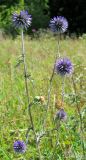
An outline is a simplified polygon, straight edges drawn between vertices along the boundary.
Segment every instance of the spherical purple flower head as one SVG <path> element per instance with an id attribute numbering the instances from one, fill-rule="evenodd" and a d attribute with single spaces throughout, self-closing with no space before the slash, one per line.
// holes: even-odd
<path id="1" fill-rule="evenodd" d="M 50 24 L 49 25 L 52 31 L 55 32 L 59 33 L 63 33 L 67 30 L 68 26 L 68 22 L 67 19 L 61 16 L 56 16 L 58 17 L 52 17 L 54 18 L 50 20 Z"/>
<path id="2" fill-rule="evenodd" d="M 63 58 L 56 61 L 56 63 L 55 68 L 57 73 L 61 75 L 62 76 L 64 76 L 72 73 L 73 71 L 73 66 L 71 62 L 68 58 Z"/>
<path id="3" fill-rule="evenodd" d="M 65 113 L 64 109 L 61 109 L 57 112 L 56 117 L 57 118 L 60 120 L 66 120 L 67 116 L 66 111 Z"/>
<path id="4" fill-rule="evenodd" d="M 16 142 L 15 140 L 13 147 L 15 152 L 20 153 L 24 153 L 26 150 L 26 145 L 23 141 L 17 140 Z"/>
<path id="5" fill-rule="evenodd" d="M 13 21 L 15 27 L 19 28 L 23 28 L 27 29 L 31 24 L 32 17 L 30 17 L 32 16 L 28 14 L 28 11 L 21 11 L 20 14 L 14 13 L 12 17 Z"/>

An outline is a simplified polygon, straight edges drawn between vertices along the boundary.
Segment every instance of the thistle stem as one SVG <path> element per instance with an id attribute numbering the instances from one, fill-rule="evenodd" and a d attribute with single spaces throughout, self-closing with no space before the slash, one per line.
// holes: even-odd
<path id="1" fill-rule="evenodd" d="M 24 39 L 23 28 L 21 33 L 22 43 L 22 54 L 24 67 L 24 71 L 25 83 L 26 95 L 27 95 L 28 109 L 29 116 L 30 118 L 31 128 L 33 131 L 36 144 L 36 146 L 38 150 L 39 155 L 39 159 L 41 160 L 41 155 L 37 141 L 37 139 L 35 130 L 32 116 L 31 111 L 31 107 L 33 103 L 30 103 L 29 95 L 28 88 L 27 74 L 26 60 L 25 57 L 26 59 L 25 54 L 24 41 Z M 28 128 L 27 134 L 26 135 L 28 139 L 28 134 L 30 129 Z"/>
<path id="2" fill-rule="evenodd" d="M 22 31 L 22 54 L 24 66 L 24 71 L 25 85 L 26 92 L 28 104 L 28 106 L 30 102 L 29 101 L 29 96 L 28 87 L 27 76 L 27 72 L 26 63 L 25 54 L 24 43 L 24 39 L 23 28 Z M 28 109 L 30 120 L 32 127 L 33 129 L 33 123 L 32 116 L 30 108 L 30 107 L 29 105 Z"/>
<path id="3" fill-rule="evenodd" d="M 55 71 L 55 66 L 58 55 L 60 58 L 60 34 L 58 34 L 58 43 L 57 54 L 55 58 L 54 66 L 52 72 L 50 79 L 50 82 L 48 92 L 48 97 L 47 108 L 48 108 L 50 100 L 50 96 L 52 84 L 53 79 Z"/>
<path id="4" fill-rule="evenodd" d="M 26 92 L 28 103 L 29 105 L 29 95 L 28 88 L 27 75 L 27 71 L 26 64 L 25 53 L 24 42 L 24 38 L 23 29 L 21 34 L 22 36 L 22 54 L 24 66 L 24 72 L 25 82 L 25 86 Z"/>
<path id="5" fill-rule="evenodd" d="M 61 57 L 60 52 L 60 34 L 58 34 L 57 44 L 58 48 L 58 53 L 57 51 L 58 54 L 59 59 Z"/>
<path id="6" fill-rule="evenodd" d="M 52 86 L 52 82 L 54 77 L 55 65 L 54 63 L 54 66 L 51 77 L 49 83 L 48 93 L 48 97 L 47 100 L 48 98 L 46 106 L 46 111 L 43 123 L 43 129 L 44 129 L 46 121 L 46 119 L 49 107 L 50 99 L 51 90 Z M 55 62 L 56 64 L 56 59 Z"/>
<path id="7" fill-rule="evenodd" d="M 58 42 L 57 53 L 55 59 L 54 65 L 50 79 L 49 83 L 48 94 L 48 98 L 46 106 L 46 112 L 43 124 L 43 130 L 44 128 L 46 119 L 48 110 L 49 109 L 50 97 L 52 85 L 52 83 L 54 76 L 55 70 L 55 66 L 57 59 L 58 56 L 60 59 L 60 34 L 58 34 Z"/>
<path id="8" fill-rule="evenodd" d="M 64 101 L 65 89 L 65 77 L 62 77 L 62 106 L 63 108 Z"/>

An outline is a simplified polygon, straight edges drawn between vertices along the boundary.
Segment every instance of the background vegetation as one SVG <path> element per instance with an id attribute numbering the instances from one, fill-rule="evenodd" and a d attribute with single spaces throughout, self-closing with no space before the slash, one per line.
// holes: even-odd
<path id="1" fill-rule="evenodd" d="M 30 10 L 29 11 L 29 13 L 32 14 L 33 19 L 32 28 L 38 29 L 41 28 L 47 28 L 49 23 L 50 17 L 56 16 L 57 15 L 61 15 L 65 16 L 68 20 L 69 24 L 69 33 L 73 32 L 78 34 L 81 33 L 86 32 L 86 20 L 85 22 L 86 16 L 86 0 L 50 0 L 0 0 L 0 28 L 4 28 L 7 33 L 15 33 L 14 28 L 12 25 L 11 21 L 12 13 L 15 11 L 19 11 L 22 9 Z"/>
<path id="2" fill-rule="evenodd" d="M 85 142 L 86 107 L 86 61 L 86 35 L 77 39 L 71 39 L 67 37 L 61 40 L 60 49 L 61 55 L 69 57 L 74 65 L 74 81 L 76 85 L 76 89 L 77 93 L 75 95 L 72 79 L 72 77 L 67 77 L 65 82 L 65 102 L 64 107 L 67 114 L 67 122 L 61 122 L 59 130 L 51 132 L 43 137 L 40 144 L 40 149 L 44 160 L 51 160 L 54 151 L 54 157 L 53 155 L 54 160 L 84 160 L 83 155 L 82 140 Z M 27 100 L 25 92 L 24 83 L 24 79 L 22 71 L 22 64 L 18 66 L 18 64 L 20 57 L 20 47 L 21 49 L 20 37 L 14 40 L 10 38 L 5 37 L 5 39 L 1 37 L 0 42 L 0 103 L 0 160 L 30 160 L 28 159 L 38 160 L 38 156 L 34 141 L 32 132 L 30 132 L 29 141 L 26 153 L 23 155 L 19 154 L 15 154 L 13 150 L 13 142 L 17 139 L 25 140 L 27 128 L 29 124 L 29 119 L 27 109 Z M 43 120 L 43 116 L 44 118 L 46 112 L 45 105 L 47 101 L 47 93 L 49 82 L 50 74 L 51 76 L 55 56 L 57 53 L 57 37 L 53 37 L 50 33 L 46 34 L 42 32 L 40 37 L 40 34 L 38 39 L 36 34 L 33 39 L 29 37 L 25 37 L 25 44 L 27 61 L 28 67 L 28 71 L 31 75 L 31 84 L 28 80 L 28 84 L 30 92 L 30 98 L 32 99 L 36 96 L 41 96 L 41 95 L 45 97 L 45 103 L 38 103 L 33 106 L 31 110 L 32 110 L 33 118 L 36 132 L 38 133 L 42 128 Z M 61 89 L 62 84 L 60 76 L 55 75 L 52 86 L 53 84 L 51 95 L 50 108 L 48 112 L 48 115 L 45 129 L 46 131 L 50 130 L 59 124 L 57 122 L 55 125 L 53 120 L 57 112 L 61 106 Z M 78 113 L 76 107 L 76 102 L 80 108 L 81 113 L 83 122 L 83 137 L 80 128 L 80 121 Z M 76 99 L 76 95 L 77 97 L 77 102 Z"/>
<path id="3" fill-rule="evenodd" d="M 67 115 L 67 119 L 65 122 L 61 121 L 59 126 L 59 123 L 54 121 L 56 114 L 61 107 L 61 102 L 62 80 L 59 75 L 55 75 L 52 85 L 51 95 L 49 108 L 45 126 L 46 135 L 42 137 L 40 144 L 40 149 L 42 156 L 42 160 L 85 160 L 84 154 L 86 145 L 85 143 L 86 123 L 86 56 L 86 35 L 84 34 L 81 36 L 79 35 L 86 31 L 86 21 L 85 23 L 86 15 L 86 4 L 85 0 L 32 0 L 0 0 L 0 160 L 39 160 L 38 156 L 38 152 L 36 148 L 32 131 L 30 131 L 29 139 L 26 152 L 25 154 L 16 154 L 13 149 L 13 145 L 14 141 L 18 139 L 26 141 L 26 134 L 27 128 L 30 124 L 30 121 L 27 110 L 27 100 L 25 92 L 23 71 L 23 64 L 18 64 L 21 60 L 21 38 L 19 34 L 19 31 L 15 30 L 12 24 L 12 13 L 16 11 L 20 11 L 21 9 L 25 9 L 29 11 L 33 18 L 32 25 L 29 31 L 27 31 L 27 35 L 29 33 L 31 34 L 25 36 L 25 41 L 26 57 L 28 72 L 31 76 L 28 82 L 30 93 L 30 99 L 33 100 L 37 96 L 43 96 L 45 100 L 42 102 L 37 102 L 33 105 L 31 109 L 36 133 L 39 137 L 39 131 L 42 131 L 43 127 L 43 122 L 46 112 L 47 94 L 48 90 L 49 82 L 57 52 L 57 36 L 53 36 L 51 32 L 47 30 L 50 18 L 56 15 L 61 15 L 65 16 L 68 20 L 69 24 L 69 33 L 75 33 L 79 34 L 78 39 L 76 38 L 75 34 L 72 34 L 71 39 L 66 35 L 61 37 L 60 48 L 61 55 L 65 57 L 69 57 L 74 65 L 74 71 L 73 76 L 67 77 L 65 81 L 65 97 L 64 108 Z M 81 115 L 82 121 L 81 123 L 77 110 L 77 106 L 79 107 Z M 7 36 L 7 34 L 15 36 L 18 35 L 18 37 L 13 40 L 11 36 Z M 51 131 L 51 129 L 58 127 L 58 130 Z M 31 31 L 35 28 L 35 32 Z M 74 87 L 76 87 L 76 91 L 75 93 Z M 82 122 L 82 128 L 80 127 Z"/>

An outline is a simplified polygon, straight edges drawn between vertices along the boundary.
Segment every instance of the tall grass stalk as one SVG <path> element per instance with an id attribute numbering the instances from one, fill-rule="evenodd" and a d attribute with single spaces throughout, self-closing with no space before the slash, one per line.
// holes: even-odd
<path id="1" fill-rule="evenodd" d="M 2 154 L 6 160 L 13 160 L 7 155 L 9 154 L 5 154 L 7 153 L 3 150 L 4 149 L 0 147 L 0 152 L 2 152 Z"/>
<path id="2" fill-rule="evenodd" d="M 66 124 L 64 124 L 65 130 L 67 135 L 69 135 L 69 140 L 71 143 L 72 150 L 74 154 L 75 159 L 77 159 L 76 153 L 75 150 L 74 145 L 71 138 L 72 134 L 71 134 L 69 126 L 67 129 Z M 71 135 L 71 136 L 70 137 L 70 135 Z"/>
<path id="3" fill-rule="evenodd" d="M 80 108 L 77 101 L 77 91 L 76 86 L 73 75 L 72 74 L 72 79 L 73 87 L 75 95 L 75 99 L 77 111 L 79 116 L 80 121 L 80 125 L 81 135 L 82 146 L 83 152 L 83 156 L 85 159 L 85 152 L 84 139 L 84 135 L 83 126 L 83 122 L 81 113 Z"/>
<path id="4" fill-rule="evenodd" d="M 58 119 L 57 124 L 57 128 L 56 132 L 57 130 L 56 137 L 56 141 L 54 147 L 53 145 L 53 149 L 51 157 L 52 160 L 55 160 L 55 155 L 57 146 L 58 144 L 61 149 L 63 154 L 64 154 L 64 152 L 62 146 L 59 142 L 59 135 L 60 137 L 59 131 L 61 126 L 61 122 L 60 119 Z M 59 155 L 58 154 L 58 156 L 59 156 Z M 64 156 L 65 158 L 65 155 Z"/>

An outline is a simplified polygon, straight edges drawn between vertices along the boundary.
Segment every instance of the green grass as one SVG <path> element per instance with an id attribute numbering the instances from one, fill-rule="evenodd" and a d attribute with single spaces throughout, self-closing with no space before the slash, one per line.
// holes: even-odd
<path id="1" fill-rule="evenodd" d="M 13 40 L 11 38 L 1 39 L 0 42 L 0 160 L 38 160 L 38 156 L 37 152 L 33 138 L 33 134 L 31 132 L 30 135 L 29 144 L 28 144 L 26 153 L 23 155 L 14 153 L 13 148 L 13 142 L 17 139 L 25 140 L 25 136 L 27 128 L 30 123 L 28 114 L 27 109 L 27 100 L 25 92 L 24 80 L 23 73 L 23 66 L 21 63 L 17 68 L 16 66 L 20 58 L 21 52 L 21 38 L 19 37 Z M 31 74 L 31 83 L 29 80 L 28 83 L 31 102 L 35 96 L 41 96 L 41 95 L 45 97 L 45 103 L 43 104 L 35 104 L 32 108 L 32 113 L 36 132 L 41 131 L 42 127 L 43 118 L 45 114 L 45 104 L 47 102 L 47 95 L 49 83 L 49 79 L 51 75 L 55 59 L 57 52 L 57 42 L 56 38 L 48 35 L 43 35 L 39 39 L 33 38 L 35 39 L 30 39 L 29 37 L 25 37 L 25 43 L 26 57 L 28 73 Z M 56 139 L 58 139 L 58 144 L 55 150 L 54 156 L 54 160 L 82 160 L 83 155 L 82 144 L 82 135 L 80 129 L 80 122 L 76 107 L 75 97 L 73 88 L 72 79 L 71 77 L 67 77 L 65 81 L 65 102 L 64 106 L 66 113 L 67 111 L 68 118 L 66 122 L 61 122 L 61 126 L 58 133 L 55 131 L 46 136 L 43 137 L 40 143 L 40 149 L 44 160 L 51 160 L 53 149 L 55 145 Z M 71 38 L 62 39 L 60 45 L 60 52 L 62 56 L 69 57 L 74 65 L 74 80 L 76 84 L 77 92 L 77 102 L 81 110 L 83 118 L 83 128 L 85 131 L 85 124 L 86 92 L 85 94 L 86 88 L 86 39 L 82 37 L 78 39 L 69 39 Z M 55 101 L 61 101 L 61 78 L 59 75 L 55 75 L 52 86 L 50 105 L 50 108 L 48 112 L 48 117 L 46 123 L 46 130 L 52 129 L 53 126 L 54 128 L 53 119 L 57 110 L 62 106 L 55 105 Z"/>

